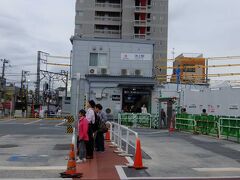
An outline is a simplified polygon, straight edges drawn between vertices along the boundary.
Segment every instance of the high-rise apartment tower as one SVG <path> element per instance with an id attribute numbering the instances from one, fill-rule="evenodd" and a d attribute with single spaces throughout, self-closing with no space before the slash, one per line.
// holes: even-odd
<path id="1" fill-rule="evenodd" d="M 155 42 L 154 49 L 154 67 L 159 66 L 167 66 L 167 50 L 168 28 L 168 0 L 76 0 L 76 8 L 75 31 L 75 35 L 82 37 L 101 38 L 128 39 L 138 39 L 142 41 L 150 40 Z M 155 69 L 154 72 L 155 75 L 166 74 L 166 70 L 164 69 L 160 71 L 159 69 Z"/>

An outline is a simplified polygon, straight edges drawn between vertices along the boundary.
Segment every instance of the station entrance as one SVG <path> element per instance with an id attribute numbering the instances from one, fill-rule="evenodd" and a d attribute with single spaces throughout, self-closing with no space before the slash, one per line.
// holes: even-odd
<path id="1" fill-rule="evenodd" d="M 141 113 L 141 108 L 144 104 L 146 107 L 148 112 L 151 112 L 151 89 L 146 87 L 142 88 L 137 87 L 135 88 L 123 88 L 122 95 L 123 99 L 122 100 L 122 108 L 124 112 L 139 113 Z"/>

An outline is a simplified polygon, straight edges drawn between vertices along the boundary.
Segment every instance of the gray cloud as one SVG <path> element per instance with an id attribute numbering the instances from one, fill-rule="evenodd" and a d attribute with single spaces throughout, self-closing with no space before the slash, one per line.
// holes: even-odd
<path id="1" fill-rule="evenodd" d="M 233 55 L 239 54 L 239 47 L 237 51 L 233 52 L 232 49 L 237 49 L 240 38 L 238 34 L 240 27 L 239 21 L 240 15 L 238 8 L 240 5 L 240 1 L 236 0 L 192 0 L 170 0 L 169 31 L 169 49 L 175 48 L 178 55 L 182 52 L 203 52 L 207 56 L 212 56 Z"/>
<path id="2" fill-rule="evenodd" d="M 11 65 L 16 65 L 11 68 L 7 68 L 6 73 L 16 73 L 20 74 L 22 69 L 35 73 L 36 69 L 37 53 L 38 50 L 49 52 L 50 54 L 57 55 L 69 56 L 71 45 L 69 39 L 73 33 L 74 27 L 74 10 L 75 0 L 39 0 L 38 2 L 31 0 L 1 0 L 0 5 L 0 59 L 4 58 L 9 59 Z M 20 79 L 20 75 L 13 78 L 18 82 Z M 36 76 L 32 76 L 31 79 L 35 80 Z M 58 69 L 50 67 L 53 70 Z M 12 76 L 8 78 L 13 79 Z"/>
<path id="3" fill-rule="evenodd" d="M 69 40 L 74 30 L 75 0 L 21 0 L 1 0 L 0 5 L 0 58 L 6 58 L 11 60 L 11 64 L 19 65 L 13 68 L 8 70 L 8 72 L 16 72 L 20 73 L 22 69 L 36 72 L 36 67 L 30 65 L 36 63 L 37 51 L 40 50 L 48 52 L 54 55 L 59 55 L 68 56 L 71 49 L 71 44 Z M 204 53 L 205 56 L 216 56 L 239 55 L 240 49 L 239 43 L 240 37 L 238 34 L 240 31 L 240 22 L 239 24 L 240 14 L 238 9 L 240 6 L 240 0 L 169 0 L 170 7 L 169 8 L 169 57 L 171 57 L 171 51 L 174 47 L 177 55 L 183 52 L 197 52 Z M 57 71 L 62 68 L 49 67 L 53 70 L 56 69 Z M 19 64 L 29 64 L 29 66 L 20 66 Z M 55 61 L 64 62 L 61 59 Z"/>

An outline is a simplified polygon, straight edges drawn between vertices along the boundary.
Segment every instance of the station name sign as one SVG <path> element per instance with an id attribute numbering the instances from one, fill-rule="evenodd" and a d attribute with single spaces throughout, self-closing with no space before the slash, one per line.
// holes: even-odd
<path id="1" fill-rule="evenodd" d="M 136 53 L 121 53 L 121 60 L 137 60 L 135 61 L 144 60 L 148 61 L 152 60 L 152 54 Z"/>

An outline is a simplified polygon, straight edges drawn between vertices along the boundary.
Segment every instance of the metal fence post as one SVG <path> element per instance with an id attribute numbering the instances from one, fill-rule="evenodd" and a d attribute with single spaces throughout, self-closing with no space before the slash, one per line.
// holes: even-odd
<path id="1" fill-rule="evenodd" d="M 114 140 L 113 139 L 112 132 L 113 134 L 112 126 L 111 122 L 110 124 L 110 141 Z"/>
<path id="2" fill-rule="evenodd" d="M 119 148 L 120 146 L 120 124 L 118 124 L 118 143 L 117 144 Z"/>
<path id="3" fill-rule="evenodd" d="M 150 130 L 152 126 L 152 116 L 149 112 L 148 117 L 149 115 L 149 120 L 150 128 L 149 126 Z"/>
<path id="4" fill-rule="evenodd" d="M 127 128 L 126 142 L 126 153 L 129 154 L 128 150 L 129 138 L 129 132 Z"/>

